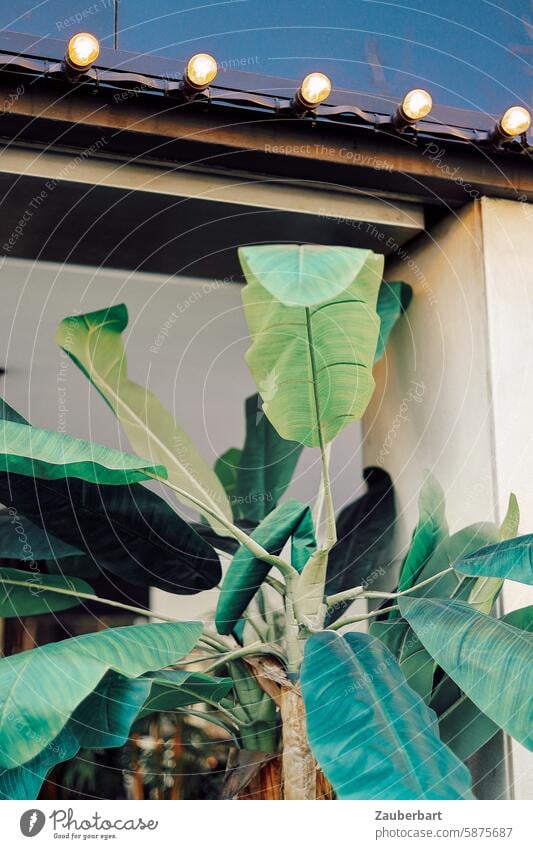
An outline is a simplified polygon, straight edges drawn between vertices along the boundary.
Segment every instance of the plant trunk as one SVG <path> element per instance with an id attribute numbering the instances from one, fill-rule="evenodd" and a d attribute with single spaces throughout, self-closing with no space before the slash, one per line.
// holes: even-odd
<path id="1" fill-rule="evenodd" d="M 283 748 L 282 760 L 283 798 L 287 800 L 313 800 L 317 798 L 317 770 L 316 763 L 310 750 L 307 739 L 305 715 L 305 710 L 299 687 L 282 688 L 281 697 L 282 741 Z"/>

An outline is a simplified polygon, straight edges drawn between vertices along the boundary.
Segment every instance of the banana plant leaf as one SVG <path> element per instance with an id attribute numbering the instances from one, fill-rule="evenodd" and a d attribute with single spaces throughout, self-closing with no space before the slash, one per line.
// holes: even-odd
<path id="1" fill-rule="evenodd" d="M 215 548 L 227 554 L 234 555 L 239 547 L 239 543 L 234 537 L 220 536 L 213 530 L 211 526 L 204 523 L 191 523 L 191 527 L 207 542 Z M 254 531 L 258 523 L 245 520 L 236 520 L 234 524 L 249 535 Z"/>
<path id="2" fill-rule="evenodd" d="M 220 562 L 212 546 L 201 538 L 164 500 L 140 484 L 101 486 L 74 478 L 63 480 L 39 480 L 23 475 L 0 473 L 0 502 L 16 510 L 17 516 L 25 517 L 44 530 L 48 537 L 57 537 L 67 544 L 88 553 L 96 567 L 113 573 L 132 583 L 154 586 L 178 594 L 189 594 L 209 589 L 218 584 L 221 578 Z M 0 404 L 0 412 L 7 420 L 22 424 L 28 424 L 21 415 L 2 400 Z"/>
<path id="3" fill-rule="evenodd" d="M 215 473 L 223 487 L 232 507 L 233 516 L 235 521 L 236 516 L 235 501 L 237 490 L 237 473 L 240 463 L 242 453 L 242 449 L 230 448 L 217 459 L 214 468 Z"/>
<path id="4" fill-rule="evenodd" d="M 192 498 L 179 495 L 180 501 L 200 510 L 196 500 L 228 520 L 232 518 L 231 508 L 219 479 L 201 456 L 191 440 L 153 393 L 130 380 L 121 335 L 127 326 L 128 318 L 126 306 L 121 304 L 98 311 L 66 318 L 61 323 L 56 335 L 56 342 L 71 358 L 105 399 L 121 424 L 134 451 L 153 459 L 167 469 L 169 482 L 182 489 Z M 209 522 L 222 535 L 227 534 L 223 525 L 209 517 Z"/>
<path id="5" fill-rule="evenodd" d="M 493 523 L 478 523 L 467 527 L 440 542 L 435 549 L 429 560 L 418 575 L 417 584 L 444 570 L 461 555 L 475 549 L 483 541 L 498 539 L 498 529 Z M 409 684 L 425 701 L 430 702 L 436 665 L 434 658 L 414 631 L 410 628 L 405 631 L 399 657 L 400 666 Z M 413 590 L 413 596 L 435 597 L 465 600 L 469 598 L 475 582 L 452 571 L 420 590 Z"/>
<path id="6" fill-rule="evenodd" d="M 301 521 L 295 529 L 291 539 L 291 563 L 298 572 L 302 572 L 306 564 L 310 557 L 315 551 L 317 547 L 314 524 L 312 514 L 309 508 L 305 513 Z"/>
<path id="7" fill-rule="evenodd" d="M 401 568 L 398 586 L 398 591 L 404 591 L 415 584 L 419 575 L 440 542 L 449 536 L 445 513 L 445 498 L 443 490 L 438 482 L 432 475 L 428 475 L 424 482 L 419 495 L 419 518 L 406 556 Z M 399 614 L 392 610 L 388 618 L 395 619 Z"/>
<path id="8" fill-rule="evenodd" d="M 401 597 L 399 601 L 401 611 L 434 659 L 481 711 L 525 746 L 533 750 L 533 637 L 526 632 L 475 610 L 465 603 L 440 599 Z"/>
<path id="9" fill-rule="evenodd" d="M 136 718 L 149 690 L 149 684 L 143 679 L 129 679 L 115 674 L 106 676 L 94 692 L 82 702 L 58 736 L 30 761 L 21 766 L 0 771 L 0 799 L 33 799 L 38 796 L 41 786 L 48 773 L 56 764 L 73 758 L 82 747 L 99 749 L 123 745 L 127 741 L 130 728 Z"/>
<path id="10" fill-rule="evenodd" d="M 64 595 L 42 589 L 43 586 L 69 590 L 76 592 L 93 594 L 93 589 L 88 583 L 79 578 L 56 575 L 50 575 L 38 572 L 28 572 L 12 568 L 0 567 L 0 618 L 16 618 L 66 610 L 78 605 L 82 601 L 74 596 Z M 31 583 L 31 586 L 22 586 L 10 583 L 12 581 Z"/>
<path id="11" fill-rule="evenodd" d="M 277 245 L 239 248 L 239 257 L 247 282 L 241 294 L 252 343 L 245 357 L 264 404 L 263 410 L 281 437 L 313 447 L 329 442 L 351 422 L 361 418 L 370 400 L 375 386 L 372 370 L 379 334 L 379 320 L 376 307 L 383 266 L 383 257 L 361 249 L 316 246 Z"/>
<path id="12" fill-rule="evenodd" d="M 476 581 L 468 598 L 468 603 L 480 612 L 490 614 L 497 598 L 503 587 L 504 581 L 502 578 L 490 577 L 480 577 Z M 507 512 L 500 528 L 499 536 L 501 541 L 510 539 L 516 537 L 518 531 L 520 519 L 520 513 L 518 503 L 514 494 L 511 493 Z"/>
<path id="13" fill-rule="evenodd" d="M 55 537 L 48 534 L 40 527 L 23 516 L 18 515 L 15 509 L 0 508 L 0 557 L 28 562 L 46 560 L 55 560 L 74 557 L 82 554 L 81 550 Z"/>
<path id="14" fill-rule="evenodd" d="M 273 700 L 258 683 L 248 667 L 244 662 L 238 660 L 228 663 L 228 670 L 232 678 L 233 687 L 238 703 L 233 707 L 233 711 L 241 723 L 239 730 L 242 748 L 246 750 L 273 753 L 277 751 L 278 742 L 276 706 Z"/>
<path id="15" fill-rule="evenodd" d="M 308 737 L 314 755 L 340 799 L 440 799 L 472 799 L 471 780 L 467 769 L 439 739 L 435 716 L 407 685 L 393 656 L 379 640 L 368 635 L 356 633 L 341 636 L 331 631 L 325 631 L 310 637 L 306 644 L 301 676 L 302 693 L 306 710 Z"/>
<path id="16" fill-rule="evenodd" d="M 46 480 L 53 480 L 71 477 L 102 485 L 131 483 L 148 480 L 154 475 L 164 478 L 168 476 L 164 467 L 111 448 L 71 437 L 66 434 L 49 431 L 10 421 L 0 420 L 0 472 L 23 475 Z"/>
<path id="17" fill-rule="evenodd" d="M 245 401 L 246 435 L 243 450 L 232 448 L 217 461 L 215 470 L 225 488 L 232 505 L 234 519 L 259 522 L 275 508 L 288 486 L 303 448 L 299 443 L 285 440 L 278 433 L 263 412 L 261 397 L 257 393 Z"/>
<path id="18" fill-rule="evenodd" d="M 115 700 L 109 696 L 110 681 L 121 687 L 125 679 L 134 678 L 177 662 L 190 652 L 200 637 L 204 626 L 198 622 L 185 622 L 123 627 L 72 638 L 40 647 L 0 660 L 0 767 L 10 769 L 22 766 L 36 757 L 53 742 L 69 722 L 73 722 L 82 746 L 95 728 L 109 732 L 106 719 L 130 704 L 122 698 Z M 135 685 L 136 691 L 142 691 L 140 704 L 136 701 L 137 710 L 147 698 L 151 684 L 147 678 Z"/>
<path id="19" fill-rule="evenodd" d="M 0 500 L 12 504 L 21 514 L 42 525 L 46 532 L 62 538 L 68 543 L 85 550 L 99 568 L 118 575 L 129 582 L 145 586 L 153 586 L 178 594 L 192 594 L 215 586 L 221 579 L 220 562 L 215 552 L 163 499 L 140 485 L 99 487 L 80 480 L 42 481 L 19 475 L 4 475 L 0 473 Z"/>
<path id="20" fill-rule="evenodd" d="M 489 741 L 499 730 L 499 726 L 486 716 L 468 697 L 461 693 L 450 677 L 446 675 L 439 688 L 448 697 L 450 689 L 458 694 L 444 710 L 438 708 L 436 703 L 432 705 L 439 715 L 439 731 L 442 741 L 448 745 L 463 762 Z M 512 612 L 502 617 L 501 621 L 528 632 L 533 632 L 533 605 Z"/>
<path id="21" fill-rule="evenodd" d="M 384 354 L 387 343 L 393 328 L 403 313 L 407 310 L 412 298 L 412 289 L 408 284 L 401 282 L 384 282 L 380 286 L 377 304 L 377 311 L 381 321 L 380 330 L 377 348 L 375 356 L 376 363 Z"/>
<path id="22" fill-rule="evenodd" d="M 216 610 L 215 619 L 217 629 L 220 634 L 230 634 L 272 568 L 269 564 L 254 557 L 247 548 L 241 546 L 234 557 L 227 571 L 223 581 Z M 288 539 L 297 531 L 302 522 L 306 522 L 309 508 L 292 499 L 280 505 L 266 517 L 251 535 L 254 540 L 260 544 L 271 554 L 279 555 Z"/>
<path id="23" fill-rule="evenodd" d="M 367 585 L 383 574 L 390 561 L 394 536 L 396 513 L 394 490 L 391 479 L 387 472 L 377 467 L 366 467 L 363 474 L 367 487 L 367 492 L 342 510 L 337 519 L 337 542 L 329 554 L 326 584 L 326 593 L 331 595 L 363 584 Z M 336 609 L 329 611 L 327 625 L 343 614 L 347 605 L 339 605 Z"/>
<path id="24" fill-rule="evenodd" d="M 41 787 L 50 770 L 59 763 L 70 760 L 78 753 L 80 746 L 76 736 L 67 725 L 54 741 L 53 741 L 34 758 L 22 766 L 10 769 L 0 769 L 0 800 L 29 800 L 38 798 Z M 128 731 L 126 731 L 126 740 Z"/>
<path id="25" fill-rule="evenodd" d="M 465 575 L 513 580 L 524 584 L 533 585 L 533 534 L 510 539 L 483 547 L 465 557 L 460 558 L 453 563 L 455 569 Z"/>
<path id="26" fill-rule="evenodd" d="M 159 711 L 170 712 L 183 707 L 201 702 L 213 705 L 218 705 L 222 699 L 226 697 L 232 688 L 233 682 L 231 678 L 216 677 L 202 673 L 179 670 L 161 670 L 148 676 L 151 682 L 150 692 L 139 714 L 138 720 Z"/>

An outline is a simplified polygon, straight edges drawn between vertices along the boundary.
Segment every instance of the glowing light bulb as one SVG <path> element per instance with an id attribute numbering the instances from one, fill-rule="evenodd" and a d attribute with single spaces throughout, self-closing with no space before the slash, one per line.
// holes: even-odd
<path id="1" fill-rule="evenodd" d="M 403 99 L 401 106 L 402 115 L 409 121 L 414 123 L 425 118 L 431 111 L 433 104 L 432 98 L 429 92 L 424 89 L 419 88 L 408 91 Z"/>
<path id="2" fill-rule="evenodd" d="M 320 72 L 314 72 L 307 75 L 302 82 L 301 86 L 298 93 L 299 98 L 305 106 L 312 108 L 318 105 L 328 98 L 332 89 L 332 85 L 328 76 Z"/>
<path id="3" fill-rule="evenodd" d="M 202 90 L 208 87 L 211 82 L 216 78 L 218 70 L 217 62 L 214 57 L 206 53 L 198 53 L 191 57 L 188 63 L 185 75 L 186 81 L 191 87 L 197 90 Z"/>
<path id="4" fill-rule="evenodd" d="M 531 114 L 527 109 L 521 106 L 512 106 L 505 111 L 499 123 L 499 127 L 504 135 L 511 138 L 521 135 L 527 132 L 531 125 Z"/>
<path id="5" fill-rule="evenodd" d="M 100 47 L 98 39 L 90 33 L 83 32 L 75 35 L 71 38 L 68 44 L 66 58 L 69 65 L 77 70 L 87 70 L 95 62 L 99 55 L 100 51 Z"/>

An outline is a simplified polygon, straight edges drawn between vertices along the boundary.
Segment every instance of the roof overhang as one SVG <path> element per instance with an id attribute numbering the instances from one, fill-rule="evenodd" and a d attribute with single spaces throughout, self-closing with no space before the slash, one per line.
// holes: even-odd
<path id="1" fill-rule="evenodd" d="M 139 239 L 154 248 L 142 267 L 152 271 L 209 274 L 234 274 L 236 266 L 220 259 L 238 243 L 262 240 L 318 241 L 376 247 L 375 235 L 367 239 L 369 223 L 379 224 L 383 245 L 400 245 L 424 228 L 424 214 L 456 207 L 482 195 L 533 201 L 532 149 L 515 144 L 495 151 L 485 141 L 495 116 L 437 106 L 430 121 L 422 121 L 417 132 L 395 134 L 389 122 L 396 103 L 356 92 L 333 91 L 330 101 L 309 118 L 295 118 L 288 107 L 297 83 L 224 68 L 210 94 L 187 103 L 176 92 L 184 63 L 159 57 L 102 49 L 98 65 L 74 85 L 66 80 L 61 65 L 65 42 L 6 32 L 0 34 L 0 102 L 8 105 L 0 119 L 0 136 L 5 141 L 0 156 L 0 176 L 9 213 L 0 226 L 0 246 L 34 194 L 42 192 L 47 180 L 54 179 L 54 205 L 12 250 L 12 254 L 60 260 L 66 255 L 74 261 L 139 267 Z"/>

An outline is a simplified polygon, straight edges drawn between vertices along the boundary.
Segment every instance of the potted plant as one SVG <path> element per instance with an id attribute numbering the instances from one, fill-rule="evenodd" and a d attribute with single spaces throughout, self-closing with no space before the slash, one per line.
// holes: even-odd
<path id="1" fill-rule="evenodd" d="M 241 797 L 250 783 L 261 798 L 472 799 L 471 777 L 463 761 L 500 728 L 530 746 L 532 693 L 525 672 L 531 661 L 531 608 L 499 620 L 491 614 L 504 577 L 532 582 L 527 544 L 499 542 L 517 535 L 518 509 L 513 499 L 502 529 L 477 525 L 449 537 L 440 487 L 429 477 L 422 489 L 419 520 L 394 591 L 377 591 L 370 576 L 386 565 L 395 505 L 390 480 L 382 469 L 367 470 L 368 493 L 336 517 L 329 476 L 329 449 L 340 431 L 363 415 L 374 388 L 372 367 L 410 296 L 404 284 L 382 284 L 383 258 L 365 250 L 287 245 L 242 248 L 239 253 L 246 280 L 242 299 L 252 342 L 246 358 L 261 398 L 247 402 L 248 435 L 243 450 L 231 449 L 210 469 L 179 425 L 153 394 L 130 379 L 121 336 L 128 322 L 124 305 L 63 320 L 56 341 L 101 394 L 124 429 L 134 455 L 32 426 L 4 402 L 0 424 L 0 501 L 9 509 L 4 544 L 20 563 L 0 570 L 4 593 L 0 615 L 15 616 L 58 610 L 95 598 L 90 585 L 90 566 L 177 593 L 194 593 L 220 584 L 219 550 L 232 556 L 221 587 L 214 623 L 180 622 L 118 602 L 108 602 L 165 621 L 103 631 L 47 645 L 0 660 L 0 793 L 7 798 L 34 798 L 50 768 L 79 750 L 122 745 L 135 721 L 157 710 L 196 713 L 225 728 L 236 748 L 230 759 L 226 794 Z M 314 508 L 283 497 L 302 446 L 319 451 L 323 481 Z M 376 598 L 382 606 L 365 614 L 345 615 L 348 604 L 362 598 Z M 156 480 L 177 498 L 176 510 L 142 483 Z M 179 514 L 179 503 L 198 510 L 203 521 L 194 527 Z M 28 549 L 20 554 L 21 538 L 12 536 L 14 520 L 21 524 Z M 370 633 L 351 629 L 371 622 Z M 45 572 L 38 566 L 43 560 L 53 565 Z"/>

